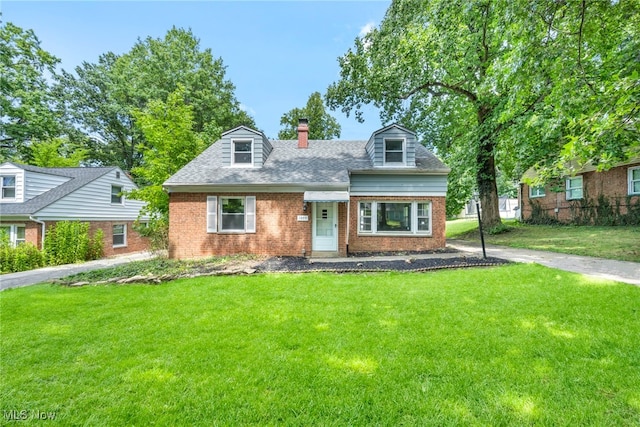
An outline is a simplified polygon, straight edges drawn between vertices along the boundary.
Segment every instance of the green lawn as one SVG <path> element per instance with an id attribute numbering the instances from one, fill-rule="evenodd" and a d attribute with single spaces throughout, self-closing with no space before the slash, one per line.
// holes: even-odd
<path id="1" fill-rule="evenodd" d="M 511 265 L 497 268 L 450 270 L 425 274 L 386 273 L 351 275 L 321 274 L 280 274 L 179 280 L 156 286 L 96 286 L 70 288 L 42 285 L 0 292 L 1 372 L 0 399 L 5 416 L 12 410 L 55 412 L 57 421 L 65 425 L 460 425 L 559 425 L 628 426 L 640 424 L 640 288 L 531 265 Z"/>
<path id="2" fill-rule="evenodd" d="M 503 222 L 510 227 L 508 232 L 492 235 L 485 233 L 485 243 L 521 248 L 533 249 L 629 261 L 640 262 L 640 226 L 618 226 L 614 227 L 596 226 L 570 226 L 528 225 L 511 220 Z M 477 219 L 461 219 L 447 222 L 446 238 L 455 238 L 480 242 Z"/>

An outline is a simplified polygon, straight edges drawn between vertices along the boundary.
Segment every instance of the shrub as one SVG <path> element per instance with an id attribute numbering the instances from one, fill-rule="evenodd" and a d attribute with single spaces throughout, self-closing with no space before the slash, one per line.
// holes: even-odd
<path id="1" fill-rule="evenodd" d="M 95 234 L 93 241 L 89 236 L 89 223 L 85 222 L 71 221 L 59 221 L 55 226 L 48 230 L 45 238 L 44 249 L 45 258 L 48 265 L 58 265 L 78 262 L 101 257 L 103 250 L 103 234 L 101 230 Z"/>

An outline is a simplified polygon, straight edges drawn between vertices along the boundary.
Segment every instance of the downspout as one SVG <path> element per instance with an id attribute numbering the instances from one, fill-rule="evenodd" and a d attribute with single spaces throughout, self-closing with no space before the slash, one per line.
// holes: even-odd
<path id="1" fill-rule="evenodd" d="M 347 257 L 349 253 L 349 249 L 350 217 L 350 185 L 349 183 L 348 192 L 349 196 L 349 200 L 347 202 L 347 208 L 346 229 L 346 234 L 345 239 L 346 249 L 346 253 Z M 349 182 L 351 175 L 351 171 L 349 171 Z"/>
<path id="2" fill-rule="evenodd" d="M 41 245 L 41 250 L 45 249 L 44 248 L 45 234 L 46 230 L 46 226 L 45 222 L 37 219 L 32 216 L 28 216 L 30 220 L 39 224 L 42 226 L 42 230 Z"/>

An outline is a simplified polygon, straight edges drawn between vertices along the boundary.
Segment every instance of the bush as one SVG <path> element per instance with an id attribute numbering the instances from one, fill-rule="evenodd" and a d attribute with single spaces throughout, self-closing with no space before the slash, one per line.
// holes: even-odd
<path id="1" fill-rule="evenodd" d="M 60 221 L 46 233 L 44 247 L 44 255 L 48 265 L 58 265 L 78 262 L 100 258 L 103 253 L 103 234 L 102 229 L 95 233 L 93 240 L 89 236 L 89 223 L 85 222 L 71 221 Z"/>
<path id="2" fill-rule="evenodd" d="M 29 270 L 38 268 L 44 265 L 44 259 L 42 254 L 32 243 L 23 243 L 14 248 L 11 244 L 5 232 L 0 238 L 0 273 L 9 273 Z"/>

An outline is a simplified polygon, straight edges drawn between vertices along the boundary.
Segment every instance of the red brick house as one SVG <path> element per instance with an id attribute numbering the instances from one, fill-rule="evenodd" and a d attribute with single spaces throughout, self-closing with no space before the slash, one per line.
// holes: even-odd
<path id="1" fill-rule="evenodd" d="M 579 170 L 573 175 L 542 186 L 531 186 L 524 182 L 536 177 L 532 168 L 523 176 L 519 194 L 521 213 L 523 221 L 572 223 L 581 224 L 597 224 L 636 223 L 631 216 L 640 211 L 640 157 L 627 162 L 619 164 L 607 171 L 597 172 L 594 166 L 587 166 Z"/>
<path id="2" fill-rule="evenodd" d="M 298 140 L 270 140 L 261 132 L 242 126 L 224 133 L 220 139 L 163 184 L 170 196 L 169 227 L 169 255 L 174 258 L 184 258 L 243 253 L 286 256 L 345 255 L 350 252 L 430 250 L 445 247 L 445 199 L 449 169 L 417 140 L 415 133 L 395 124 L 374 132 L 370 139 L 360 141 L 308 140 L 308 124 L 302 120 L 298 129 Z"/>
<path id="3" fill-rule="evenodd" d="M 102 229 L 104 234 L 104 255 L 109 256 L 149 249 L 149 241 L 133 230 L 132 226 L 145 202 L 127 199 L 122 193 L 137 187 L 125 173 L 117 167 L 45 168 L 8 162 L 0 164 L 0 229 L 9 235 L 10 242 L 15 245 L 28 241 L 41 249 L 47 230 L 59 221 L 81 221 L 90 223 L 90 236 L 98 229 Z"/>

